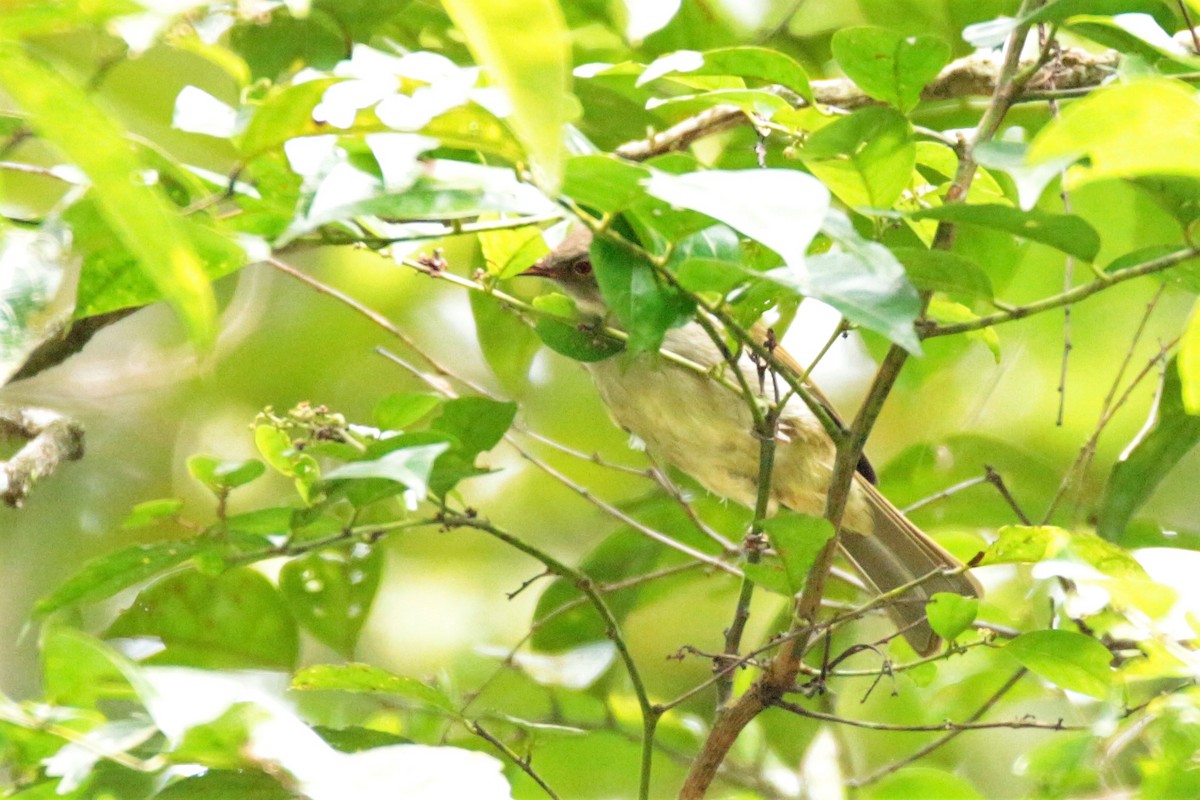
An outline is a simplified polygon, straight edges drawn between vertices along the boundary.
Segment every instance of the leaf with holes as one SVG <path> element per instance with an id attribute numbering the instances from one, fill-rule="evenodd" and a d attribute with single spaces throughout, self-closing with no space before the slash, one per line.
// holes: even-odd
<path id="1" fill-rule="evenodd" d="M 208 669 L 292 669 L 298 656 L 299 642 L 296 624 L 275 587 L 260 573 L 240 566 L 214 576 L 195 571 L 181 572 L 156 582 L 142 591 L 130 607 L 121 613 L 105 633 L 105 638 L 157 638 L 164 645 L 163 649 L 145 659 L 145 663 L 191 666 Z"/>
<path id="2" fill-rule="evenodd" d="M 352 547 L 315 551 L 291 560 L 283 566 L 279 578 L 280 591 L 297 621 L 318 639 L 348 658 L 352 657 L 360 633 L 378 588 L 383 560 L 379 550 L 360 544 Z"/>

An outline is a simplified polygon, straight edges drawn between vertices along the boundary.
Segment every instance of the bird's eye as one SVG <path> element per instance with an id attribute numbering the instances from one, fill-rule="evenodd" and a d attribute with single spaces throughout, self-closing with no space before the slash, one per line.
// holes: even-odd
<path id="1" fill-rule="evenodd" d="M 573 269 L 577 275 L 589 275 L 592 271 L 592 266 L 589 260 L 582 260 L 574 264 Z"/>

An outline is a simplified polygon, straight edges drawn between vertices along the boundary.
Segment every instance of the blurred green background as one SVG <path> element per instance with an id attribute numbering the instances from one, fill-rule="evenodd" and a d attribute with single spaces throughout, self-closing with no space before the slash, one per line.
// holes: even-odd
<path id="1" fill-rule="evenodd" d="M 196 452 L 237 459 L 255 455 L 249 424 L 264 406 L 285 410 L 301 400 L 324 404 L 364 423 L 385 395 L 424 387 L 374 350 L 380 345 L 418 362 L 406 348 L 350 309 L 261 264 L 220 282 L 221 335 L 212 353 L 195 352 L 166 308 L 150 308 L 106 330 L 69 363 L 0 391 L 0 401 L 54 408 L 86 424 L 88 455 L 37 487 L 24 509 L 0 508 L 0 642 L 0 689 L 19 697 L 36 691 L 36 641 L 25 625 L 33 602 L 92 556 L 177 530 L 122 530 L 121 522 L 133 504 L 158 497 L 182 497 L 189 518 L 205 521 L 213 516 L 211 496 L 188 476 L 183 461 Z M 958 338 L 932 341 L 905 372 L 867 448 L 885 480 L 917 467 L 931 471 L 934 491 L 976 473 L 985 460 L 1000 470 L 1032 517 L 1039 519 L 1060 478 L 1095 425 L 1100 406 L 1158 281 L 1147 277 L 1074 307 L 1063 425 L 1057 425 L 1059 372 L 1064 346 L 1061 312 L 999 327 L 1000 360 L 983 344 Z M 505 597 L 538 572 L 528 559 L 480 535 L 423 529 L 389 538 L 384 583 L 361 639 L 358 657 L 406 675 L 440 675 L 456 664 L 464 675 L 485 673 L 480 645 L 510 646 L 527 632 L 536 592 Z M 516 392 L 493 377 L 480 355 L 466 294 L 367 252 L 331 249 L 304 252 L 293 264 L 380 311 L 453 371 L 521 402 L 520 424 L 583 452 L 639 467 L 647 463 L 608 419 L 581 367 L 549 352 L 539 354 L 526 387 Z M 170 126 L 175 96 L 189 84 L 234 103 L 236 88 L 209 60 L 160 45 L 136 58 L 119 60 L 97 81 L 97 96 L 133 131 L 160 143 L 188 162 L 223 173 L 233 157 L 218 140 L 179 132 Z M 567 561 L 575 561 L 612 531 L 616 523 L 503 444 L 485 458 L 498 472 L 463 484 L 463 496 L 497 522 Z M 630 618 L 628 634 L 656 695 L 672 696 L 704 678 L 708 666 L 701 660 L 667 660 L 682 645 L 713 646 L 728 615 L 735 588 L 729 581 L 694 582 L 678 595 L 665 594 Z M 790 32 L 805 63 L 818 69 L 827 61 L 830 31 L 866 20 L 908 31 L 953 31 L 1012 5 L 1004 2 L 862 2 L 857 4 L 765 3 L 764 24 L 802 5 Z M 1177 240 L 1178 228 L 1168 216 L 1130 188 L 1116 182 L 1091 185 L 1071 195 L 1071 207 L 1104 235 L 1100 265 L 1131 250 Z M 980 235 L 974 256 L 997 279 L 997 295 L 1018 304 L 1062 289 L 1063 256 L 1046 248 Z M 1077 508 L 1085 522 L 1111 464 L 1146 421 L 1156 382 L 1145 381 L 1105 434 Z M 529 440 L 528 447 L 599 496 L 629 502 L 654 488 L 648 481 L 575 459 Z M 1200 461 L 1193 453 L 1164 483 L 1144 513 L 1182 531 L 1199 531 L 1195 490 Z M 880 354 L 881 342 L 856 337 L 823 364 L 843 411 L 852 410 L 871 373 L 862 353 Z M 1131 359 L 1137 370 L 1183 325 L 1194 298 L 1169 288 Z M 44 210 L 56 200 L 56 185 L 40 177 L 5 173 L 1 190 L 6 213 Z M 108 56 L 108 38 L 78 33 L 47 40 L 57 58 L 90 75 Z M 955 531 L 955 504 L 996 504 L 995 527 L 1013 522 L 983 485 L 918 513 L 914 519 L 937 533 Z M 1028 746 L 1029 736 L 993 734 L 989 744 L 995 762 L 967 764 L 981 787 L 1008 775 L 1008 765 Z M 234 512 L 268 505 L 291 494 L 285 481 L 277 476 L 233 493 Z M 464 239 L 444 243 L 451 270 L 467 276 L 483 265 L 474 242 Z M 722 45 L 726 26 L 713 25 L 713 42 L 672 39 L 672 28 L 647 40 L 646 52 Z M 731 159 L 752 157 L 753 137 L 739 131 L 723 137 Z M 760 636 L 782 603 L 760 596 L 751 620 Z M 795 350 L 820 339 L 803 310 L 793 330 Z M 928 110 L 940 127 L 968 111 L 955 103 Z M 582 30 L 577 44 L 593 57 L 604 53 L 605 39 Z M 305 661 L 329 660 L 331 652 L 309 640 Z M 987 692 L 974 685 L 954 688 L 951 669 L 945 692 Z M 21 158 L 37 161 L 37 143 L 22 144 Z M 1041 602 L 1008 594 L 988 602 Z M 882 751 L 859 755 L 873 764 L 887 757 Z M 904 743 L 889 742 L 883 750 L 904 753 Z M 614 125 L 608 136 L 637 136 Z M 930 445 L 919 458 L 910 447 Z"/>

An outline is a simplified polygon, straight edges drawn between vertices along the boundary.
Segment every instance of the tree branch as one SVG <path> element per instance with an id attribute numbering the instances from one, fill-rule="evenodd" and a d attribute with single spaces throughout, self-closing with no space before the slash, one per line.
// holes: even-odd
<path id="1" fill-rule="evenodd" d="M 78 422 L 51 410 L 0 406 L 0 434 L 24 438 L 26 442 L 8 461 L 0 461 L 0 497 L 9 507 L 20 508 L 36 482 L 54 473 L 63 463 L 80 459 L 84 452 L 83 444 L 84 430 Z"/>
<path id="2" fill-rule="evenodd" d="M 1014 94 L 1009 103 L 1019 102 L 1028 95 L 1029 99 L 1040 99 L 1094 89 L 1113 76 L 1121 60 L 1120 54 L 1112 51 L 1096 54 L 1077 49 L 1068 49 L 1056 63 L 1038 67 L 1019 92 Z M 753 122 L 740 107 L 721 104 L 705 110 L 645 139 L 629 142 L 617 148 L 617 156 L 640 162 L 656 155 L 685 149 L 698 139 Z M 922 99 L 931 101 L 956 99 L 974 96 L 993 96 L 1005 78 L 1005 64 L 991 53 L 967 56 L 950 63 L 922 92 Z M 847 79 L 826 79 L 811 82 L 816 103 L 851 110 L 879 103 Z M 804 100 L 787 92 L 780 92 L 796 105 L 806 105 Z M 1026 66 L 1038 64 L 1031 60 Z"/>
<path id="3" fill-rule="evenodd" d="M 1200 257 L 1200 247 L 1187 247 L 1143 263 L 1120 269 L 1107 274 L 1105 278 L 1093 280 L 1067 291 L 1021 306 L 1014 306 L 998 312 L 960 323 L 940 325 L 927 321 L 920 325 L 920 334 L 924 339 L 973 331 L 1024 318 L 1081 301 L 1113 285 L 1142 276 L 1161 272 L 1193 258 Z"/>

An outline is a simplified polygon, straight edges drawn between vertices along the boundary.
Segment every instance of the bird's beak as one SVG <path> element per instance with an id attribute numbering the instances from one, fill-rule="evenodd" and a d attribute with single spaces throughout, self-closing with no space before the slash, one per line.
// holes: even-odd
<path id="1" fill-rule="evenodd" d="M 518 277 L 527 276 L 550 278 L 555 277 L 556 272 L 553 266 L 546 264 L 547 259 L 541 259 L 522 272 L 518 273 Z"/>
<path id="2" fill-rule="evenodd" d="M 570 270 L 571 265 L 583 258 L 587 257 L 592 239 L 592 234 L 586 227 L 576 226 L 557 247 L 519 275 L 524 276 L 532 276 L 561 280 Z"/>

